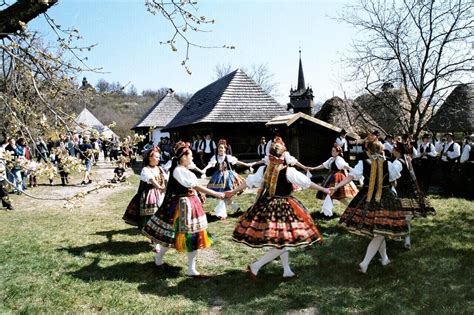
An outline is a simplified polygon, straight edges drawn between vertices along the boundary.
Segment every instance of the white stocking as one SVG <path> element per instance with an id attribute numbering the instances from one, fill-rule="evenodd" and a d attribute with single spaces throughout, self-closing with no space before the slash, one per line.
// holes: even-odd
<path id="1" fill-rule="evenodd" d="M 408 229 L 408 233 L 405 237 L 405 245 L 403 245 L 407 248 L 411 248 L 411 225 L 409 221 L 410 220 L 406 220 L 408 221 L 407 223 Z"/>
<path id="2" fill-rule="evenodd" d="M 366 273 L 369 264 L 379 249 L 381 244 L 384 239 L 384 236 L 377 235 L 372 239 L 367 248 L 366 254 L 363 261 L 359 264 L 360 268 L 363 273 Z"/>
<path id="3" fill-rule="evenodd" d="M 386 243 L 385 238 L 384 238 L 380 246 L 378 251 L 381 257 L 381 264 L 384 265 L 384 266 L 389 264 L 390 262 L 389 258 L 388 257 L 386 247 Z"/>
<path id="4" fill-rule="evenodd" d="M 266 264 L 272 261 L 282 254 L 285 250 L 286 249 L 280 249 L 272 248 L 260 259 L 250 265 L 251 272 L 255 275 L 257 275 L 260 268 L 264 266 Z"/>
<path id="5" fill-rule="evenodd" d="M 238 211 L 240 208 L 240 206 L 236 203 L 233 201 L 232 201 L 231 205 L 234 211 Z"/>
<path id="6" fill-rule="evenodd" d="M 169 249 L 168 247 L 160 247 L 159 251 L 155 254 L 155 265 L 160 266 L 163 264 L 163 257 Z"/>
<path id="7" fill-rule="evenodd" d="M 283 277 L 294 277 L 295 275 L 295 274 L 291 269 L 289 263 L 289 252 L 290 251 L 286 250 L 280 255 L 280 259 L 284 270 Z"/>
<path id="8" fill-rule="evenodd" d="M 188 258 L 188 270 L 187 274 L 191 276 L 193 275 L 197 275 L 201 274 L 196 270 L 196 260 L 197 250 L 190 252 L 187 254 Z"/>

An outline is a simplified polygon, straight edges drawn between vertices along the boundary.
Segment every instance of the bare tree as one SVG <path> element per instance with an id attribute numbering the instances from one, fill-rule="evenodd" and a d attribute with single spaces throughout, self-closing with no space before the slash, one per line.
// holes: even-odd
<path id="1" fill-rule="evenodd" d="M 214 68 L 214 75 L 215 73 L 214 79 L 216 80 L 221 78 L 227 75 L 233 71 L 232 65 L 229 63 L 225 64 L 216 64 Z"/>
<path id="2" fill-rule="evenodd" d="M 260 85 L 265 92 L 274 97 L 279 96 L 278 89 L 278 83 L 274 81 L 274 74 L 270 70 L 267 64 L 253 64 L 248 71 L 244 66 L 240 68 L 259 85 Z M 214 68 L 214 72 L 216 80 L 225 76 L 233 71 L 233 68 L 231 64 L 217 64 Z"/>
<path id="3" fill-rule="evenodd" d="M 101 93 L 105 93 L 110 91 L 110 83 L 103 79 L 99 79 L 95 86 L 97 91 L 97 92 Z"/>
<path id="4" fill-rule="evenodd" d="M 380 99 L 380 106 L 384 106 L 384 110 L 398 113 L 404 131 L 418 135 L 426 126 L 433 114 L 451 90 L 460 83 L 472 84 L 472 50 L 474 20 L 472 16 L 473 2 L 469 0 L 436 1 L 430 0 L 359 0 L 358 4 L 350 7 L 340 16 L 341 20 L 360 30 L 363 37 L 354 41 L 352 54 L 347 60 L 352 70 L 351 80 L 364 80 L 365 89 L 374 97 Z M 395 88 L 401 88 L 407 99 L 407 106 L 394 107 L 385 105 L 384 98 L 378 97 L 385 92 L 377 93 L 386 82 L 392 82 Z"/>
<path id="5" fill-rule="evenodd" d="M 278 91 L 278 83 L 274 81 L 274 74 L 270 70 L 267 64 L 253 64 L 250 69 L 248 74 L 257 84 L 261 86 L 263 90 L 273 97 L 279 96 Z"/>

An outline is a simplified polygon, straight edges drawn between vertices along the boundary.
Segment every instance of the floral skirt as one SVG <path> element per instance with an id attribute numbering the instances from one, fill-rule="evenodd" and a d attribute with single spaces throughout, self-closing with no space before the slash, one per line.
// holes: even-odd
<path id="1" fill-rule="evenodd" d="M 143 234 L 155 242 L 167 247 L 174 248 L 181 252 L 189 252 L 210 247 L 213 242 L 212 236 L 207 232 L 207 219 L 201 203 L 196 195 L 181 197 L 175 196 L 165 200 L 163 204 L 147 223 L 142 230 Z"/>
<path id="2" fill-rule="evenodd" d="M 207 186 L 210 189 L 218 192 L 222 192 L 226 191 L 231 190 L 237 187 L 243 182 L 243 178 L 235 172 L 231 170 L 224 171 L 218 171 L 214 172 Z"/>
<path id="3" fill-rule="evenodd" d="M 373 197 L 370 202 L 366 202 L 368 188 L 364 186 L 356 197 L 353 199 L 340 218 L 339 224 L 344 227 L 350 232 L 355 234 L 371 236 L 378 235 L 382 235 L 390 237 L 403 236 L 408 234 L 408 226 L 406 216 L 412 213 L 403 210 L 400 201 L 388 186 L 383 187 L 381 202 L 376 202 Z"/>
<path id="4" fill-rule="evenodd" d="M 412 212 L 414 217 L 432 215 L 436 213 L 435 209 L 431 206 L 429 202 L 419 188 L 415 180 L 409 180 L 401 181 L 397 180 L 397 185 L 396 189 L 398 197 L 400 200 L 403 210 L 408 212 Z"/>
<path id="5" fill-rule="evenodd" d="M 313 221 L 307 209 L 296 199 L 292 197 L 260 197 L 240 218 L 239 222 L 233 232 L 233 240 L 254 248 L 267 247 L 274 247 L 279 248 L 288 247 L 307 246 L 322 241 L 322 236 Z"/>
<path id="6" fill-rule="evenodd" d="M 147 190 L 139 191 L 132 199 L 127 207 L 125 212 L 123 216 L 123 220 L 127 223 L 131 225 L 137 226 L 141 229 L 148 221 L 151 217 L 158 209 L 163 202 L 164 194 L 163 192 L 156 188 L 152 188 Z"/>
<path id="7" fill-rule="evenodd" d="M 347 198 L 353 198 L 357 195 L 358 189 L 352 181 L 345 185 L 336 191 L 331 197 L 332 199 L 339 200 Z M 342 172 L 333 172 L 327 175 L 321 185 L 326 188 L 333 187 L 346 178 L 346 175 Z M 318 199 L 324 200 L 326 196 L 323 192 L 319 191 L 315 194 Z"/>

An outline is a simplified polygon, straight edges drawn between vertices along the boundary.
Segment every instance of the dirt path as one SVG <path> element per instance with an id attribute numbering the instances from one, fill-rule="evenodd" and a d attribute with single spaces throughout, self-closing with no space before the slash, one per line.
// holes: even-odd
<path id="1" fill-rule="evenodd" d="M 85 195 L 84 199 L 76 203 L 76 208 L 80 207 L 81 210 L 90 211 L 93 207 L 85 207 L 82 205 L 91 204 L 99 205 L 112 195 L 133 188 L 129 183 L 112 184 L 114 188 L 101 188 L 96 191 L 91 191 L 100 186 L 106 183 L 113 178 L 113 174 L 114 166 L 109 162 L 99 162 L 92 170 L 92 179 L 93 183 L 85 186 L 81 186 L 82 177 L 77 174 L 69 179 L 69 184 L 65 186 L 61 186 L 59 178 L 55 178 L 53 185 L 49 185 L 45 179 L 39 182 L 39 186 L 34 188 L 28 188 L 22 196 L 10 195 L 16 210 L 21 211 L 54 210 L 64 210 L 66 203 L 64 199 L 72 197 L 80 193 L 89 193 Z M 126 172 L 127 177 L 133 176 L 133 171 L 129 168 Z"/>

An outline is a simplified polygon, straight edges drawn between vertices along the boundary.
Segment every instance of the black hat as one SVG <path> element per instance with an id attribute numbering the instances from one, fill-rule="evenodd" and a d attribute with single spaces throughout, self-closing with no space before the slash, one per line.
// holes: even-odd
<path id="1" fill-rule="evenodd" d="M 453 133 L 449 132 L 448 132 L 444 134 L 446 135 L 444 136 L 451 136 L 453 139 L 454 137 Z"/>
<path id="2" fill-rule="evenodd" d="M 374 130 L 374 131 L 370 133 L 378 137 L 380 134 L 378 130 Z"/>
<path id="3" fill-rule="evenodd" d="M 422 139 L 427 139 L 431 138 L 431 135 L 427 133 L 425 133 L 422 137 Z"/>
<path id="4" fill-rule="evenodd" d="M 341 135 L 343 135 L 347 134 L 346 130 L 342 128 L 340 132 Z"/>

